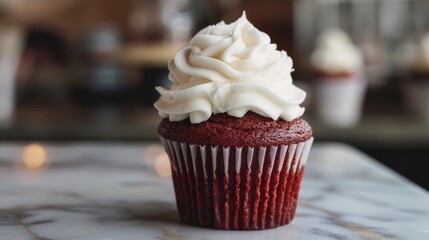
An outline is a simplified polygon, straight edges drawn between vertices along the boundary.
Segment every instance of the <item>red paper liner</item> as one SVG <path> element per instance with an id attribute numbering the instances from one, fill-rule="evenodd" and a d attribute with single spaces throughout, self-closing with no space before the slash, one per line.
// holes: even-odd
<path id="1" fill-rule="evenodd" d="M 287 224 L 294 218 L 298 195 L 306 161 L 314 138 L 297 144 L 263 147 L 226 147 L 188 144 L 161 138 L 170 159 L 177 205 L 180 218 L 186 223 L 205 227 L 221 229 L 248 230 L 258 230 L 272 228 Z"/>

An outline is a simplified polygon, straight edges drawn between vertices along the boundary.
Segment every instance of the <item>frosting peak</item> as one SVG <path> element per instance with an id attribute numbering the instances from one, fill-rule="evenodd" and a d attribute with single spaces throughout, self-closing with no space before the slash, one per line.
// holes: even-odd
<path id="1" fill-rule="evenodd" d="M 155 105 L 162 117 L 169 117 L 170 121 L 180 121 L 189 117 L 192 123 L 199 123 L 208 119 L 212 114 L 225 113 L 235 117 L 242 117 L 249 111 L 277 120 L 279 117 L 285 120 L 290 121 L 301 116 L 305 110 L 299 106 L 305 98 L 305 92 L 293 85 L 291 75 L 293 62 L 285 51 L 278 51 L 276 45 L 271 43 L 270 37 L 265 33 L 261 32 L 251 24 L 243 13 L 242 17 L 230 24 L 220 23 L 206 27 L 199 32 L 191 39 L 189 44 L 178 51 L 174 59 L 170 61 L 168 65 L 170 72 L 169 78 L 172 83 L 171 89 L 156 87 L 161 96 Z"/>

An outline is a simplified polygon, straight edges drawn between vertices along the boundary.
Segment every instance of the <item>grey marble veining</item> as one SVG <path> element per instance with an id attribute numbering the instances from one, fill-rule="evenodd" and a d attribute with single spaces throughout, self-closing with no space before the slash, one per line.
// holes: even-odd
<path id="1" fill-rule="evenodd" d="M 429 239 L 429 194 L 423 190 L 354 149 L 342 144 L 317 144 L 313 147 L 306 168 L 296 217 L 291 224 L 271 230 L 242 232 L 205 229 L 181 224 L 177 215 L 172 184 L 168 169 L 168 161 L 160 145 L 114 144 L 82 144 L 60 145 L 56 144 L 22 145 L 1 143 L 0 148 L 0 240 L 55 239 L 85 240 L 181 239 L 289 239 L 324 240 L 385 239 L 424 240 Z"/>

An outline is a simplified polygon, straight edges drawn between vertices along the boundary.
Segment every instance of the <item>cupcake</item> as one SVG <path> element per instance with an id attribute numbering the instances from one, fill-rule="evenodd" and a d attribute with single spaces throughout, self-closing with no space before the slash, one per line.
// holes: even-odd
<path id="1" fill-rule="evenodd" d="M 316 81 L 315 86 L 315 99 L 318 116 L 321 121 L 326 124 L 335 127 L 350 127 L 356 124 L 360 120 L 365 91 L 367 83 L 363 76 L 363 58 L 361 53 L 353 44 L 347 34 L 340 30 L 336 29 L 332 29 L 323 33 L 318 39 L 315 50 L 312 54 L 310 59 Z"/>
<path id="2" fill-rule="evenodd" d="M 405 65 L 407 70 L 407 78 L 403 85 L 406 103 L 408 108 L 418 116 L 425 121 L 429 121 L 429 34 L 425 34 L 415 45 L 408 44 L 409 47 L 405 57 L 406 61 Z"/>
<path id="3" fill-rule="evenodd" d="M 155 105 L 163 119 L 159 125 L 158 132 L 170 159 L 177 205 L 179 214 L 183 222 L 194 225 L 218 229 L 257 230 L 272 228 L 289 223 L 294 217 L 300 185 L 305 165 L 313 140 L 311 128 L 307 122 L 300 118 L 305 111 L 300 105 L 305 99 L 306 93 L 293 85 L 291 76 L 292 68 L 292 61 L 285 51 L 278 51 L 268 35 L 258 30 L 248 21 L 243 13 L 242 17 L 230 24 L 222 22 L 207 27 L 196 34 L 185 47 L 178 51 L 175 57 L 169 63 L 171 88 L 157 87 L 161 96 Z"/>

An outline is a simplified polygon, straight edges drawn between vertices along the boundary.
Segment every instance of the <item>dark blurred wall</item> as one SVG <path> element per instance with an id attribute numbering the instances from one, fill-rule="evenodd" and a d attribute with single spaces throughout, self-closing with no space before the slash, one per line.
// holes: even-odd
<path id="1" fill-rule="evenodd" d="M 123 30 L 126 37 L 129 32 L 129 15 L 133 6 L 134 0 L 92 0 L 88 1 L 84 0 L 64 0 L 48 1 L 44 0 L 40 1 L 24 0 L 20 4 L 9 10 L 8 14 L 10 19 L 26 27 L 37 26 L 42 26 L 46 28 L 51 29 L 64 35 L 67 39 L 74 40 L 80 37 L 81 33 L 93 25 L 105 22 L 113 23 Z"/>

